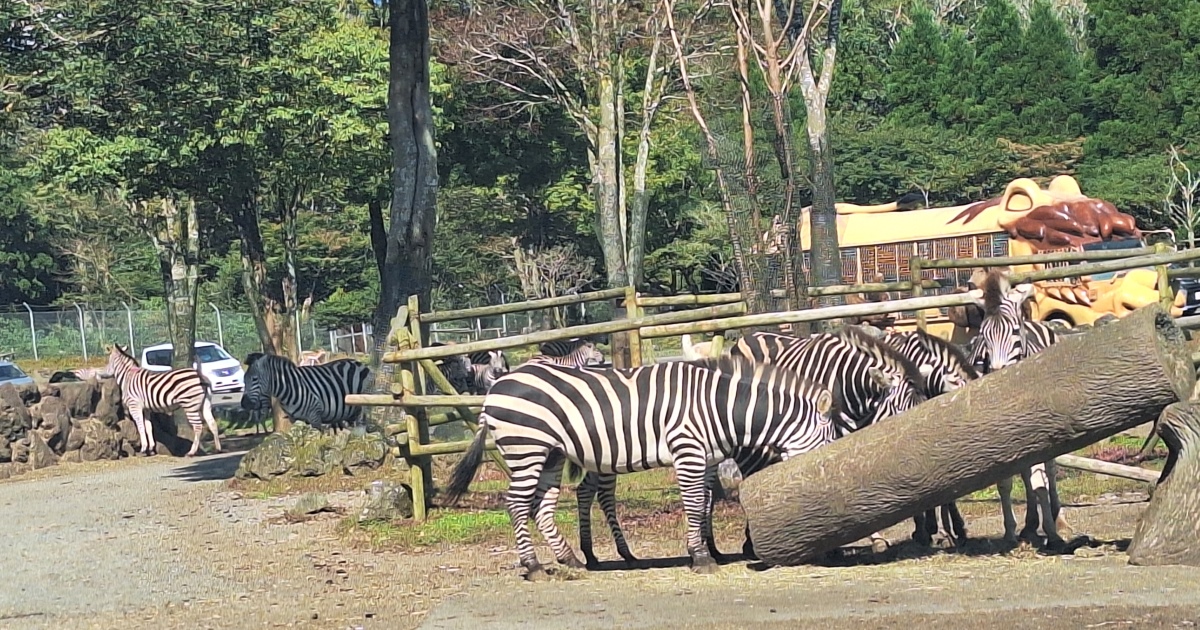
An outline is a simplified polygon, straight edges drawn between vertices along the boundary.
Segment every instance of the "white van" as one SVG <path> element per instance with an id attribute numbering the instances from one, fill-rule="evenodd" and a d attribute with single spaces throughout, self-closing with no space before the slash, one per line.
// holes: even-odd
<path id="1" fill-rule="evenodd" d="M 230 355 L 218 344 L 204 341 L 196 341 L 194 345 L 198 369 L 210 383 L 214 405 L 231 404 L 239 404 L 244 385 L 244 373 L 241 363 Z M 147 347 L 142 349 L 140 362 L 141 368 L 157 371 L 170 371 L 174 346 L 170 342 Z"/>

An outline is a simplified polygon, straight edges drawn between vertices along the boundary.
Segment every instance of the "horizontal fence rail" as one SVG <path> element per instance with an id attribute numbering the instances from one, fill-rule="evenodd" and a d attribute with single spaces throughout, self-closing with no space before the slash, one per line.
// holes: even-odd
<path id="1" fill-rule="evenodd" d="M 627 292 L 623 287 L 592 292 L 527 301 L 462 309 L 424 313 L 420 315 L 420 321 L 430 323 L 502 315 L 596 301 L 615 299 L 623 297 Z"/>

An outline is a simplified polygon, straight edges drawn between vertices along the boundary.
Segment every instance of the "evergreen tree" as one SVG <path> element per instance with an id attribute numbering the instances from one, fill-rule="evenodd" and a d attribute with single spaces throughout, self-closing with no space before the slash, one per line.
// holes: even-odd
<path id="1" fill-rule="evenodd" d="M 976 97 L 982 105 L 981 131 L 991 137 L 1012 137 L 1019 134 L 1019 122 L 1014 110 L 1019 104 L 1021 70 L 1019 66 L 1022 49 L 1022 29 L 1019 15 L 1008 0 L 987 0 L 975 28 L 975 45 L 976 55 L 972 80 Z"/>
<path id="2" fill-rule="evenodd" d="M 886 80 L 887 100 L 893 111 L 893 120 L 917 123 L 929 122 L 940 98 L 939 91 L 939 70 L 945 57 L 946 51 L 938 26 L 934 23 L 932 13 L 922 5 L 917 5 L 912 12 L 912 23 L 903 30 L 889 60 L 890 70 Z"/>
<path id="3" fill-rule="evenodd" d="M 936 109 L 939 121 L 946 127 L 969 133 L 978 125 L 982 117 L 981 106 L 977 98 L 973 78 L 975 58 L 975 49 L 962 30 L 955 27 L 946 41 L 944 61 L 939 68 L 937 92 L 939 96 Z"/>
<path id="4" fill-rule="evenodd" d="M 1036 0 L 1030 12 L 1030 22 L 1023 35 L 1019 58 L 1014 65 L 1017 80 L 1013 86 L 1016 99 L 1014 104 L 1019 119 L 1021 135 L 1024 139 L 1054 141 L 1076 136 L 1083 132 L 1083 117 L 1081 112 L 1083 85 L 1079 82 L 1080 62 L 1065 28 L 1046 0 Z"/>

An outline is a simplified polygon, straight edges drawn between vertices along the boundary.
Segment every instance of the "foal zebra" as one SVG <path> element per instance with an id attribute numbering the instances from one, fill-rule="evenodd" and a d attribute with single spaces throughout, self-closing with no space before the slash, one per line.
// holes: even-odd
<path id="1" fill-rule="evenodd" d="M 153 455 L 157 453 L 152 424 L 144 412 L 168 413 L 177 408 L 183 409 L 193 432 L 193 444 L 186 456 L 194 456 L 198 451 L 205 423 L 213 434 L 214 450 L 221 453 L 218 427 L 212 412 L 209 384 L 199 371 L 191 368 L 184 368 L 161 372 L 142 369 L 122 346 L 114 344 L 109 347 L 109 358 L 103 374 L 112 375 L 120 386 L 122 403 L 132 418 L 138 431 L 141 444 L 139 452 L 144 455 Z"/>
<path id="2" fill-rule="evenodd" d="M 510 367 L 502 351 L 497 350 L 482 352 L 475 352 L 468 355 L 472 385 L 469 393 L 477 395 L 485 395 L 498 378 L 510 372 Z"/>
<path id="3" fill-rule="evenodd" d="M 881 338 L 916 365 L 929 365 L 934 369 L 926 376 L 925 393 L 928 399 L 960 388 L 979 377 L 971 360 L 954 344 L 939 337 L 918 329 L 914 331 L 886 334 Z M 942 524 L 947 536 L 960 543 L 965 543 L 967 536 L 965 522 L 954 501 L 940 506 Z M 914 517 L 915 528 L 912 539 L 926 545 L 932 543 L 932 536 L 938 532 L 937 508 L 932 508 Z"/>
<path id="4" fill-rule="evenodd" d="M 337 428 L 358 423 L 362 416 L 362 407 L 345 404 L 345 395 L 363 393 L 370 374 L 369 368 L 354 359 L 341 359 L 314 366 L 298 367 L 286 357 L 268 354 L 252 353 L 247 359 L 248 366 L 245 376 L 245 390 L 241 402 L 242 408 L 252 411 L 267 411 L 272 397 L 277 398 L 282 409 L 292 420 L 303 420 L 315 428 L 322 429 L 328 426 Z"/>
<path id="5" fill-rule="evenodd" d="M 1057 342 L 1058 336 L 1049 326 L 1026 318 L 1023 306 L 1034 288 L 1028 283 L 1011 286 L 1004 270 L 994 269 L 988 272 L 977 289 L 970 292 L 985 312 L 973 345 L 971 359 L 984 374 L 1000 370 L 1041 351 Z M 1041 526 L 1046 535 L 1047 545 L 1053 548 L 1062 546 L 1064 542 L 1058 532 L 1059 522 L 1066 525 L 1060 514 L 1061 510 L 1056 481 L 1057 466 L 1052 459 L 1022 470 L 1020 474 L 1026 489 L 1026 523 L 1019 536 L 1028 540 L 1037 537 L 1039 507 L 1041 514 Z M 1010 477 L 997 483 L 1002 509 L 1006 541 L 1017 542 L 1016 520 L 1011 499 L 1012 481 Z"/>
<path id="6" fill-rule="evenodd" d="M 479 430 L 467 454 L 454 471 L 446 493 L 452 503 L 465 493 L 481 460 L 488 429 L 512 471 L 507 500 L 521 562 L 532 579 L 542 572 L 530 538 L 527 521 L 536 504 L 535 522 L 561 564 L 582 566 L 553 521 L 564 458 L 601 478 L 674 465 L 687 518 L 687 546 L 695 572 L 715 572 L 716 566 L 704 545 L 708 491 L 704 483 L 707 462 L 751 450 L 773 450 L 784 460 L 831 442 L 837 434 L 831 418 L 834 401 L 830 392 L 785 370 L 732 357 L 691 362 L 672 362 L 628 369 L 574 368 L 544 364 L 524 365 L 498 381 L 486 397 Z"/>

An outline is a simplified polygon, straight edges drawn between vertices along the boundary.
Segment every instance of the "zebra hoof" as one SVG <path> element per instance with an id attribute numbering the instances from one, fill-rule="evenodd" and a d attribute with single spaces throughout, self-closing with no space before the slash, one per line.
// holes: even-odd
<path id="1" fill-rule="evenodd" d="M 572 554 L 564 558 L 559 559 L 559 563 L 567 567 L 575 569 L 584 569 L 586 568 L 585 564 L 580 562 L 577 557 Z"/>
<path id="2" fill-rule="evenodd" d="M 713 574 L 719 571 L 719 565 L 713 560 L 711 556 L 705 555 L 696 555 L 692 557 L 691 572 L 698 574 Z"/>
<path id="3" fill-rule="evenodd" d="M 534 582 L 541 582 L 549 580 L 549 576 L 545 570 L 539 565 L 528 569 L 525 578 L 527 581 Z"/>
<path id="4" fill-rule="evenodd" d="M 889 543 L 884 539 L 880 538 L 872 541 L 872 549 L 874 553 L 878 554 L 882 554 L 886 552 L 889 548 Z"/>

